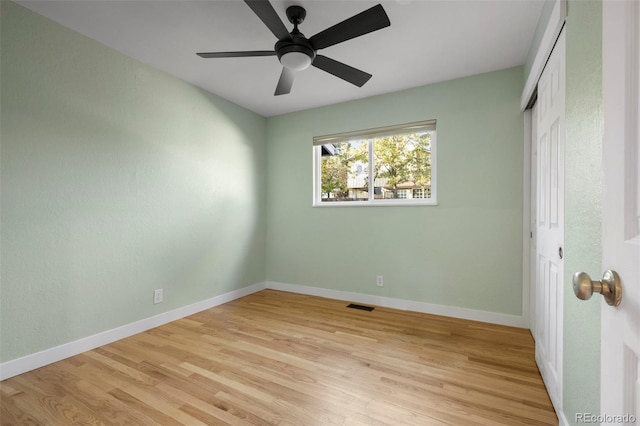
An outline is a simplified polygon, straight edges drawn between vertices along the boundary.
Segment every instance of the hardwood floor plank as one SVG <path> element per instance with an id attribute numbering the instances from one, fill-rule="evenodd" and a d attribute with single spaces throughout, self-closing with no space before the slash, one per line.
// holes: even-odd
<path id="1" fill-rule="evenodd" d="M 557 425 L 558 421 L 535 364 L 533 339 L 527 330 L 378 307 L 370 312 L 345 308 L 348 302 L 270 290 L 265 290 L 22 375 L 0 382 L 0 425 L 130 424 L 135 425 L 365 425 L 369 426 L 426 425 Z"/>
<path id="2" fill-rule="evenodd" d="M 142 400 L 136 398 L 129 393 L 117 388 L 108 393 L 129 408 L 129 412 L 135 413 L 143 416 L 149 419 L 148 422 L 142 424 L 154 424 L 172 426 L 182 425 L 181 423 L 151 405 L 147 404 Z"/>

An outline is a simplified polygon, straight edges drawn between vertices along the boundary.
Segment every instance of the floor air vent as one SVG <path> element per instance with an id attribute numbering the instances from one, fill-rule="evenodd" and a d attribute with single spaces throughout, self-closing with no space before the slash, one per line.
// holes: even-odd
<path id="1" fill-rule="evenodd" d="M 374 309 L 374 307 L 367 306 L 355 304 L 351 304 L 347 305 L 347 308 L 358 309 L 358 310 L 373 311 Z"/>

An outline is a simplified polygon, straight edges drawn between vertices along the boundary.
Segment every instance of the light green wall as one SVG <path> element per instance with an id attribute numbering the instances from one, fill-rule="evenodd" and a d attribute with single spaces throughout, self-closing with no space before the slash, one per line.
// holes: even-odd
<path id="1" fill-rule="evenodd" d="M 518 67 L 511 69 L 465 78 L 396 93 L 270 118 L 268 124 L 267 278 L 271 281 L 319 287 L 517 315 L 522 314 L 523 118 L 519 110 L 523 70 Z M 438 206 L 388 207 L 312 207 L 312 136 L 416 121 L 437 118 L 438 168 Z M 375 284 L 375 275 L 384 275 L 385 286 L 379 289 Z"/>
<path id="2" fill-rule="evenodd" d="M 2 1 L 1 148 L 1 339 L 0 358 L 3 362 L 263 281 L 265 276 L 265 195 L 266 119 L 127 57 L 9 2 Z M 164 304 L 152 305 L 152 289 L 164 288 Z"/>
<path id="3" fill-rule="evenodd" d="M 603 113 L 602 108 L 602 3 L 598 1 L 570 1 L 566 29 L 567 56 L 566 69 L 566 135 L 565 232 L 564 357 L 563 410 L 570 424 L 575 424 L 575 414 L 584 412 L 599 413 L 600 379 L 600 299 L 595 297 L 588 301 L 580 301 L 574 296 L 571 285 L 572 273 L 579 271 L 585 271 L 595 278 L 601 275 L 602 164 Z"/>

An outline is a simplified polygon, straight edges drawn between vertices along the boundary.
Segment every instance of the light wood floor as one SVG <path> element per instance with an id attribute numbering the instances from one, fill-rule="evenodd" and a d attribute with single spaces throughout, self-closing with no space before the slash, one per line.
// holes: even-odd
<path id="1" fill-rule="evenodd" d="M 301 425 L 550 425 L 559 424 L 534 361 L 533 340 L 527 330 L 381 308 L 369 312 L 345 308 L 346 302 L 266 290 L 97 349 L 1 382 L 0 419 L 1 425 L 26 424 L 54 425 L 105 424 L 216 425 L 220 424 Z"/>

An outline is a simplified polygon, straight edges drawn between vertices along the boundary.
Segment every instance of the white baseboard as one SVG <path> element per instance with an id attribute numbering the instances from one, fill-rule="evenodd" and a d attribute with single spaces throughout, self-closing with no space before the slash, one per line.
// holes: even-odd
<path id="1" fill-rule="evenodd" d="M 374 305 L 405 310 L 511 326 L 523 328 L 528 328 L 525 317 L 512 315 L 399 299 L 330 289 L 274 282 L 262 282 L 151 317 L 64 344 L 0 364 L 0 380 L 6 379 L 125 338 L 240 298 L 267 288 L 277 290 Z"/>
<path id="2" fill-rule="evenodd" d="M 443 305 L 379 296 L 323 288 L 273 282 L 267 281 L 265 287 L 271 289 L 335 299 L 361 303 L 430 314 L 452 317 L 523 328 L 529 328 L 527 318 L 520 316 Z"/>
<path id="3" fill-rule="evenodd" d="M 266 283 L 263 282 L 227 293 L 186 306 L 128 324 L 74 341 L 6 362 L 0 364 L 0 380 L 6 379 L 96 348 L 113 342 L 197 313 L 251 294 L 266 288 Z"/>

